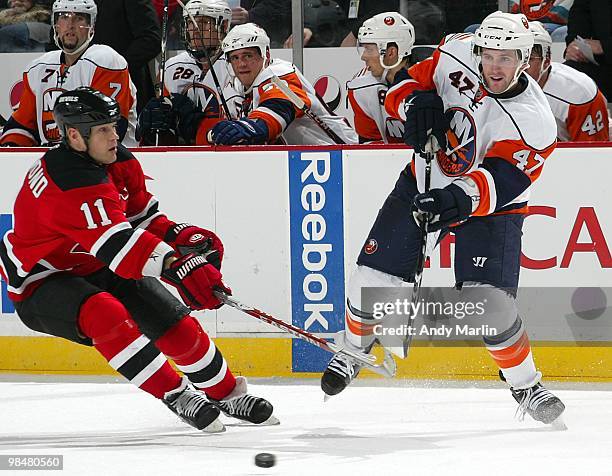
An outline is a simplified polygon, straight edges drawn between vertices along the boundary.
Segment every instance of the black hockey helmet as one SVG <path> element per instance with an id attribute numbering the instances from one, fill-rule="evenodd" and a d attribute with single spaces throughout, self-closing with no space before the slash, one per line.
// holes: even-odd
<path id="1" fill-rule="evenodd" d="M 92 127 L 99 125 L 118 122 L 120 118 L 120 111 L 118 103 L 113 99 L 96 90 L 89 87 L 80 87 L 74 90 L 62 93 L 58 98 L 54 106 L 53 111 L 54 118 L 62 137 L 66 138 L 68 127 L 76 128 L 80 133 L 84 139 L 89 139 Z"/>

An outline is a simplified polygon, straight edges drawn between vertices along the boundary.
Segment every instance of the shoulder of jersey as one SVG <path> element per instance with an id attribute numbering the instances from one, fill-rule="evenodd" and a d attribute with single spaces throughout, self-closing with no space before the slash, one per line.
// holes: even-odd
<path id="1" fill-rule="evenodd" d="M 270 64 L 264 71 L 264 76 L 261 80 L 267 80 L 273 74 L 277 76 L 281 76 L 292 73 L 296 71 L 296 67 L 291 63 L 287 61 L 278 59 L 274 59 Z"/>
<path id="2" fill-rule="evenodd" d="M 472 56 L 472 41 L 473 35 L 466 33 L 447 35 L 440 43 L 437 49 L 441 52 L 440 59 L 447 57 L 451 57 L 456 61 L 473 71 L 475 73 Z"/>
<path id="3" fill-rule="evenodd" d="M 591 101 L 596 97 L 598 90 L 594 81 L 587 75 L 570 67 L 560 63 L 553 63 L 549 78 L 544 88 L 545 94 L 549 97 L 551 96 L 560 101 L 575 105 L 585 104 Z"/>
<path id="4" fill-rule="evenodd" d="M 47 172 L 54 183 L 63 191 L 103 184 L 108 182 L 108 176 L 105 168 L 94 164 L 86 159 L 68 151 L 62 147 L 55 147 L 46 152 L 43 158 L 45 162 Z"/>
<path id="5" fill-rule="evenodd" d="M 191 56 L 186 50 L 176 55 L 166 61 L 166 68 L 168 69 L 175 66 L 179 64 L 186 64 L 194 66 L 199 66 L 195 60 Z"/>
<path id="6" fill-rule="evenodd" d="M 444 51 L 457 49 L 460 48 L 465 48 L 465 44 L 471 45 L 472 41 L 473 35 L 469 33 L 456 33 L 447 35 L 442 39 L 439 45 L 439 48 Z"/>
<path id="7" fill-rule="evenodd" d="M 61 51 L 59 50 L 53 50 L 55 51 L 50 51 L 35 59 L 27 65 L 26 72 L 39 66 L 50 65 L 60 65 Z"/>
<path id="8" fill-rule="evenodd" d="M 382 85 L 381 81 L 374 77 L 372 73 L 368 70 L 364 68 L 349 81 L 347 83 L 347 89 L 354 89 Z"/>
<path id="9" fill-rule="evenodd" d="M 81 59 L 85 59 L 91 61 L 97 66 L 107 69 L 116 70 L 122 70 L 127 68 L 127 61 L 117 52 L 112 48 L 106 45 L 95 44 L 86 49 Z"/>
<path id="10" fill-rule="evenodd" d="M 137 159 L 131 151 L 121 143 L 118 143 L 117 148 L 117 159 L 115 163 L 118 163 L 132 161 L 136 161 L 137 163 Z"/>
<path id="11" fill-rule="evenodd" d="M 533 79 L 529 77 L 529 84 L 525 91 L 515 98 L 517 100 L 507 101 L 505 100 L 500 102 L 502 108 L 516 128 L 522 140 L 530 147 L 536 150 L 542 150 L 548 148 L 556 139 L 557 131 L 555 118 L 551 110 L 547 100 L 542 90 Z"/>

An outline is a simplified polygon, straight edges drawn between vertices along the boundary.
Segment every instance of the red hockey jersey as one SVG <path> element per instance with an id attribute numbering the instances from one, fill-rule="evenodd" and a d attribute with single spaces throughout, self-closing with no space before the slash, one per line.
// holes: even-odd
<path id="1" fill-rule="evenodd" d="M 0 272 L 8 284 L 9 297 L 16 302 L 26 298 L 50 275 L 63 271 L 78 275 L 87 275 L 106 266 L 123 278 L 140 279 L 145 275 L 160 276 L 165 256 L 173 252 L 173 248 L 162 240 L 168 228 L 174 224 L 158 211 L 158 202 L 146 189 L 144 175 L 139 163 L 133 155 L 121 146 L 117 161 L 109 166 L 101 166 L 86 154 L 75 152 L 62 144 L 50 150 L 30 168 L 14 205 L 14 228 L 7 232 L 0 243 Z"/>

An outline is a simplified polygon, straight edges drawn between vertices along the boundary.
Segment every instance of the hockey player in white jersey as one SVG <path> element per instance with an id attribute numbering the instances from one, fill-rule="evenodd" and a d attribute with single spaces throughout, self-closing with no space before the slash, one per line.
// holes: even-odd
<path id="1" fill-rule="evenodd" d="M 135 145 L 134 130 L 136 120 L 135 103 L 136 90 L 130 79 L 127 62 L 121 55 L 108 46 L 91 44 L 97 12 L 97 7 L 94 0 L 55 0 L 52 9 L 52 24 L 55 42 L 59 50 L 49 52 L 29 64 L 23 75 L 23 93 L 18 106 L 6 124 L 0 139 L 0 145 L 9 146 L 34 146 L 51 144 L 60 141 L 60 133 L 55 123 L 52 112 L 56 100 L 62 92 L 84 86 L 89 86 L 115 99 L 120 107 L 121 117 L 117 125 L 117 132 L 124 145 Z"/>
<path id="2" fill-rule="evenodd" d="M 595 83 L 589 76 L 566 65 L 552 62 L 551 54 L 552 40 L 550 35 L 541 23 L 536 21 L 529 21 L 530 29 L 534 36 L 534 44 L 529 63 L 529 67 L 526 72 L 537 81 L 543 90 L 557 122 L 557 138 L 562 141 L 609 141 L 609 122 L 607 106 L 607 101 Z"/>
<path id="3" fill-rule="evenodd" d="M 294 65 L 288 62 L 270 57 L 270 40 L 265 31 L 253 23 L 246 23 L 235 27 L 229 32 L 222 45 L 226 59 L 231 66 L 231 72 L 234 77 L 234 89 L 244 97 L 241 119 L 221 121 L 212 128 L 211 135 L 214 143 L 223 145 L 246 144 L 269 144 L 281 140 L 288 144 L 335 144 L 334 140 L 286 96 L 279 87 L 271 82 L 273 77 L 278 77 L 294 92 L 315 115 L 345 143 L 349 144 L 358 142 L 356 133 L 344 119 L 327 110 L 325 103 L 317 96 L 313 86 Z"/>
<path id="4" fill-rule="evenodd" d="M 475 293 L 486 293 L 488 301 L 482 320 L 497 332 L 483 338 L 486 347 L 519 405 L 519 415 L 528 415 L 547 424 L 556 421 L 564 409 L 563 403 L 540 383 L 541 375 L 535 366 L 526 332 L 515 302 L 519 278 L 522 228 L 532 182 L 540 176 L 544 162 L 556 146 L 555 121 L 543 93 L 534 80 L 524 74 L 533 44 L 525 16 L 497 12 L 486 17 L 474 35 L 447 35 L 431 57 L 397 74 L 396 83 L 388 92 L 385 105 L 389 115 L 405 121 L 405 142 L 416 150 L 413 160 L 401 173 L 394 188 L 383 205 L 358 258 L 358 267 L 347 287 L 345 345 L 368 351 L 376 340 L 375 330 L 384 320 L 361 302 L 361 288 L 399 286 L 406 281 L 414 282 L 417 261 L 421 258 L 421 226 L 425 226 L 431 239 L 451 228 L 455 235 L 455 281 L 463 302 L 473 299 Z M 322 378 L 322 388 L 328 396 L 341 392 L 359 372 L 360 366 L 338 354 L 332 358 Z M 440 146 L 431 163 L 430 187 L 425 187 L 425 149 L 432 135 Z M 405 357 L 407 348 L 394 350 Z"/>
<path id="5" fill-rule="evenodd" d="M 191 0 L 184 6 L 181 27 L 181 34 L 186 51 L 180 53 L 167 61 L 163 87 L 164 91 L 163 98 L 151 99 L 139 116 L 137 133 L 142 145 L 152 145 L 155 140 L 154 135 L 159 131 L 171 131 L 176 139 L 170 139 L 166 136 L 166 145 L 179 143 L 207 145 L 206 132 L 217 122 L 226 117 L 224 100 L 232 117 L 237 117 L 241 100 L 230 88 L 228 66 L 222 54 L 221 44 L 229 29 L 232 13 L 225 0 Z M 210 73 L 211 64 L 215 74 Z M 225 94 L 218 94 L 225 88 Z M 218 82 L 218 90 L 215 78 Z"/>
<path id="6" fill-rule="evenodd" d="M 362 50 L 361 58 L 367 66 L 346 84 L 349 104 L 353 112 L 355 128 L 361 143 L 379 141 L 386 143 L 402 143 L 404 128 L 402 121 L 392 117 L 385 111 L 384 102 L 388 90 L 393 81 L 396 72 L 407 66 L 415 39 L 414 27 L 405 17 L 395 12 L 382 12 L 365 21 L 358 31 L 358 41 Z"/>

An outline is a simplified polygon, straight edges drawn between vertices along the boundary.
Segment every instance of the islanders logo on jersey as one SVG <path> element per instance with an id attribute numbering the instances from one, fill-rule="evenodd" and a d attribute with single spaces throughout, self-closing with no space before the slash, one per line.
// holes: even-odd
<path id="1" fill-rule="evenodd" d="M 450 124 L 450 129 L 446 132 L 447 142 L 447 146 L 446 151 L 439 150 L 437 154 L 437 159 L 440 169 L 446 176 L 453 177 L 459 176 L 464 174 L 471 168 L 475 161 L 476 155 L 476 129 L 474 120 L 467 110 L 457 107 L 453 107 L 445 112 Z"/>
<path id="2" fill-rule="evenodd" d="M 212 89 L 205 85 L 197 83 L 192 83 L 184 90 L 183 94 L 187 95 L 194 103 L 200 107 L 202 112 L 204 112 L 206 118 L 221 118 L 221 110 L 217 95 Z"/>
<path id="3" fill-rule="evenodd" d="M 385 120 L 385 133 L 388 143 L 403 143 L 404 127 L 404 123 L 397 119 L 388 116 Z"/>
<path id="4" fill-rule="evenodd" d="M 51 87 L 42 92 L 42 114 L 41 119 L 42 131 L 45 140 L 42 143 L 50 143 L 57 142 L 61 139 L 60 132 L 53 116 L 53 108 L 57 99 L 65 90 L 61 88 Z"/>

